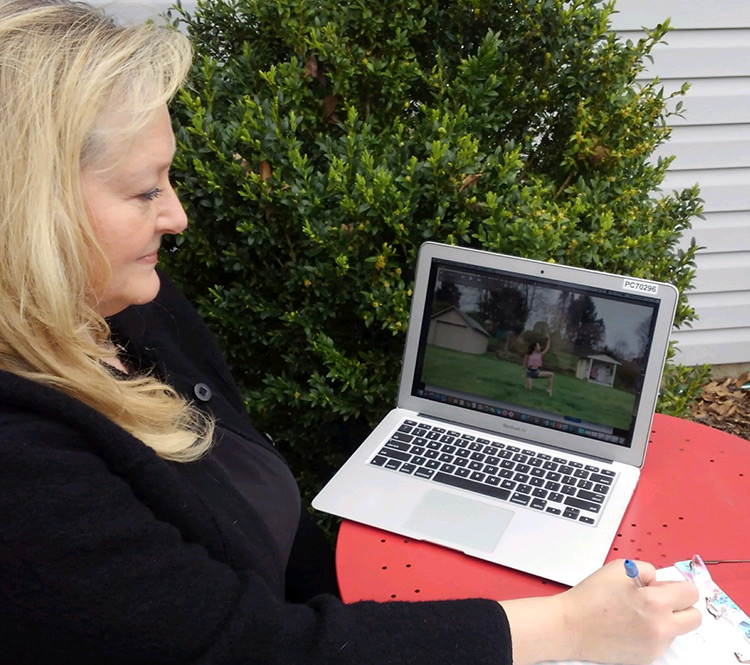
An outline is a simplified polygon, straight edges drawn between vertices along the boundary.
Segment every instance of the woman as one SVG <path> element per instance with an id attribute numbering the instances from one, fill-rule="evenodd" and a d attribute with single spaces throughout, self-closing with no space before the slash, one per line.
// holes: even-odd
<path id="1" fill-rule="evenodd" d="M 554 378 L 554 373 L 546 370 L 542 370 L 543 358 L 549 349 L 550 345 L 550 339 L 547 335 L 544 350 L 539 342 L 531 343 L 528 347 L 527 352 L 524 356 L 522 365 L 525 371 L 526 383 L 526 389 L 531 390 L 533 386 L 533 380 L 540 378 L 544 378 L 548 379 L 548 384 L 547 391 L 550 397 L 552 393 Z"/>
<path id="2" fill-rule="evenodd" d="M 0 275 L 0 611 L 0 661 L 15 663 L 181 663 L 244 664 L 493 663 L 523 665 L 550 658 L 649 663 L 678 635 L 698 626 L 697 591 L 689 583 L 657 584 L 652 566 L 641 565 L 645 588 L 636 588 L 616 562 L 557 597 L 496 602 L 490 599 L 419 603 L 343 603 L 327 590 L 326 559 L 299 525 L 300 500 L 292 475 L 272 446 L 248 421 L 242 401 L 211 336 L 187 301 L 156 267 L 161 237 L 184 230 L 186 218 L 169 182 L 169 166 L 175 146 L 166 106 L 190 66 L 190 48 L 181 34 L 151 26 L 120 28 L 86 6 L 61 0 L 0 0 L 0 216 L 2 268 Z"/>

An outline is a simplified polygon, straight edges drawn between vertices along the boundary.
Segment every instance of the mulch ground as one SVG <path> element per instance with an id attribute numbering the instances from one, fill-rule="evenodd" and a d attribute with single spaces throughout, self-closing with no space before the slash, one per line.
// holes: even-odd
<path id="1" fill-rule="evenodd" d="M 750 372 L 746 372 L 738 377 L 727 377 L 714 379 L 703 386 L 701 395 L 691 409 L 691 418 L 695 421 L 727 432 L 750 441 Z"/>

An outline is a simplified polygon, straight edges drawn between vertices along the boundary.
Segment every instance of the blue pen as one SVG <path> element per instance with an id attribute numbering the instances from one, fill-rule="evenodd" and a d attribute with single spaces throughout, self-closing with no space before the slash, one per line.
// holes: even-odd
<path id="1" fill-rule="evenodd" d="M 639 575 L 638 567 L 634 561 L 627 559 L 624 562 L 625 571 L 627 576 L 633 580 L 637 587 L 643 587 L 644 585 Z"/>

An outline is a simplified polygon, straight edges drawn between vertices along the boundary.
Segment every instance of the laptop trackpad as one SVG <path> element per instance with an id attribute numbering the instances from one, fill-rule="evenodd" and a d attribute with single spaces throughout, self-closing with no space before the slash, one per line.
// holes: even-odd
<path id="1" fill-rule="evenodd" d="M 405 522 L 404 526 L 424 534 L 427 540 L 431 538 L 452 543 L 455 548 L 467 547 L 486 552 L 493 552 L 515 512 L 457 495 L 430 489 L 420 500 Z"/>

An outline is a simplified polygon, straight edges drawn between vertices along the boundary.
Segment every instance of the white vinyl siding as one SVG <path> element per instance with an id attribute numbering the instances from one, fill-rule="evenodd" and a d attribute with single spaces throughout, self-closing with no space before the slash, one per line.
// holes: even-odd
<path id="1" fill-rule="evenodd" d="M 696 258 L 697 270 L 689 300 L 700 317 L 691 326 L 673 334 L 679 349 L 678 360 L 685 364 L 741 364 L 750 362 L 750 0 L 713 0 L 709 2 L 686 2 L 682 0 L 618 0 L 612 26 L 623 39 L 639 39 L 642 26 L 654 27 L 669 16 L 672 29 L 654 50 L 654 60 L 644 76 L 648 78 L 658 76 L 667 94 L 679 89 L 684 81 L 692 86 L 683 100 L 683 117 L 672 117 L 673 134 L 668 143 L 657 150 L 656 156 L 674 155 L 675 159 L 661 189 L 665 192 L 699 184 L 704 202 L 704 219 L 693 219 L 693 229 L 683 238 L 686 246 L 692 236 L 702 248 Z"/>

